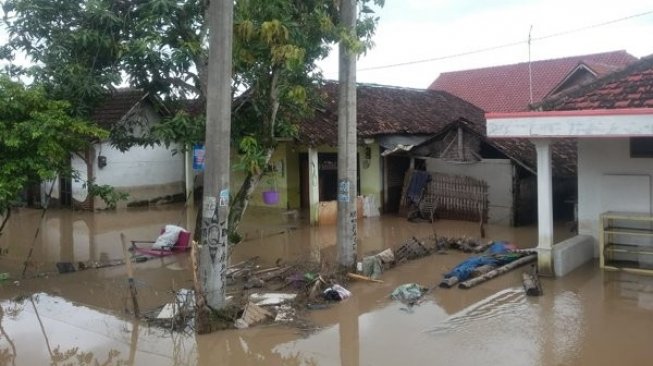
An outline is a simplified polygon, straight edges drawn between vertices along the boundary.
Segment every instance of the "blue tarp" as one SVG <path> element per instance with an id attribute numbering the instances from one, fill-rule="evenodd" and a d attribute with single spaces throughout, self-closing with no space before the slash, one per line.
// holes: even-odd
<path id="1" fill-rule="evenodd" d="M 411 203 L 417 204 L 421 198 L 423 190 L 428 182 L 431 178 L 430 172 L 422 171 L 413 171 L 409 185 L 407 189 L 406 195 Z"/>
<path id="2" fill-rule="evenodd" d="M 449 272 L 444 275 L 444 278 L 457 277 L 460 282 L 464 281 L 468 279 L 475 268 L 485 265 L 489 265 L 497 267 L 510 262 L 518 258 L 519 255 L 510 251 L 505 242 L 495 242 L 485 251 L 484 255 L 471 257 L 467 259 L 459 264 Z"/>

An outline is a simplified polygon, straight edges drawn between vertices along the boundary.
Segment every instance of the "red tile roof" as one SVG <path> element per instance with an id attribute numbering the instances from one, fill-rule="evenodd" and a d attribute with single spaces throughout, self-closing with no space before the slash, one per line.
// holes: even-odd
<path id="1" fill-rule="evenodd" d="M 545 100 L 535 107 L 545 110 L 572 110 L 595 109 L 638 108 L 653 108 L 653 55 L 650 55 L 633 64 L 619 71 L 609 74 L 590 83 L 584 85 L 580 85 Z"/>
<path id="2" fill-rule="evenodd" d="M 529 67 L 528 62 L 515 64 L 443 73 L 432 83 L 429 89 L 447 91 L 472 103 L 489 112 L 512 112 L 528 110 L 530 102 L 529 79 Z M 616 69 L 622 68 L 638 59 L 624 51 L 617 51 L 531 62 L 533 93 L 533 103 L 539 102 L 544 98 L 558 85 L 580 64 L 584 64 L 600 77 Z"/>
<path id="3" fill-rule="evenodd" d="M 357 114 L 358 134 L 360 138 L 391 134 L 420 135 L 429 135 L 437 133 L 451 123 L 462 120 L 468 121 L 477 129 L 485 134 L 485 119 L 484 112 L 474 105 L 446 92 L 365 84 L 359 84 L 357 88 Z M 324 97 L 324 107 L 317 111 L 314 117 L 301 123 L 298 139 L 302 144 L 315 146 L 324 144 L 335 146 L 337 142 L 337 83 L 329 82 L 323 87 Z"/>

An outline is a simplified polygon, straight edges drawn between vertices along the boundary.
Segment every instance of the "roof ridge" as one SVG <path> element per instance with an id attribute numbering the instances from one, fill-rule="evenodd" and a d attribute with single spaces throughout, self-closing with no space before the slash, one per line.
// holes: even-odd
<path id="1" fill-rule="evenodd" d="M 540 63 L 557 61 L 568 60 L 570 61 L 576 59 L 580 62 L 585 61 L 582 59 L 591 57 L 602 56 L 613 54 L 619 54 L 631 56 L 636 59 L 636 57 L 628 53 L 624 48 L 620 50 L 610 51 L 593 53 L 589 54 L 569 56 L 554 58 L 545 59 L 530 61 L 531 65 Z M 506 64 L 491 66 L 450 71 L 440 73 L 440 75 L 481 70 L 495 69 L 499 68 L 508 67 L 512 67 L 522 65 L 528 65 L 528 61 Z"/>
<path id="2" fill-rule="evenodd" d="M 565 99 L 577 97 L 581 96 L 594 89 L 597 89 L 626 75 L 636 72 L 644 70 L 653 66 L 653 54 L 651 54 L 641 58 L 633 63 L 598 78 L 590 82 L 578 85 L 543 99 L 541 102 L 529 106 L 531 110 L 543 109 L 546 110 L 554 108 L 556 105 L 561 104 Z"/>

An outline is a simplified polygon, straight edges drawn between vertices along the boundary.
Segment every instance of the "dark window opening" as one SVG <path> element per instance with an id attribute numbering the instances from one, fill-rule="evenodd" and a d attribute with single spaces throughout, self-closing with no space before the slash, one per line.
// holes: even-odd
<path id="1" fill-rule="evenodd" d="M 630 137 L 630 158 L 653 158 L 653 137 Z"/>

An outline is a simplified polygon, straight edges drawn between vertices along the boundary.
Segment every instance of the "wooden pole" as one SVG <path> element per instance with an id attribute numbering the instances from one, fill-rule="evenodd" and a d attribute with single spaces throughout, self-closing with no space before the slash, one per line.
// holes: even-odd
<path id="1" fill-rule="evenodd" d="M 468 289 L 491 279 L 507 272 L 522 265 L 535 261 L 537 258 L 537 254 L 532 254 L 518 259 L 507 264 L 503 266 L 497 268 L 483 275 L 479 276 L 463 282 L 459 284 L 459 288 Z"/>
<path id="2" fill-rule="evenodd" d="M 129 288 L 133 304 L 134 317 L 139 318 L 140 314 L 137 296 L 137 291 L 134 280 L 133 275 L 133 269 L 132 264 L 127 248 L 126 241 L 124 233 L 120 233 L 121 242 L 125 261 L 127 268 Z"/>
<path id="3" fill-rule="evenodd" d="M 346 275 L 350 278 L 357 280 L 361 280 L 371 282 L 379 283 L 383 283 L 383 281 L 382 280 L 374 279 L 370 277 L 365 276 L 353 273 L 349 273 Z"/>
<path id="4" fill-rule="evenodd" d="M 523 286 L 525 291 L 528 296 L 538 296 L 542 295 L 542 291 L 541 284 L 538 277 L 535 266 L 532 265 L 530 270 L 522 273 L 522 278 Z"/>

